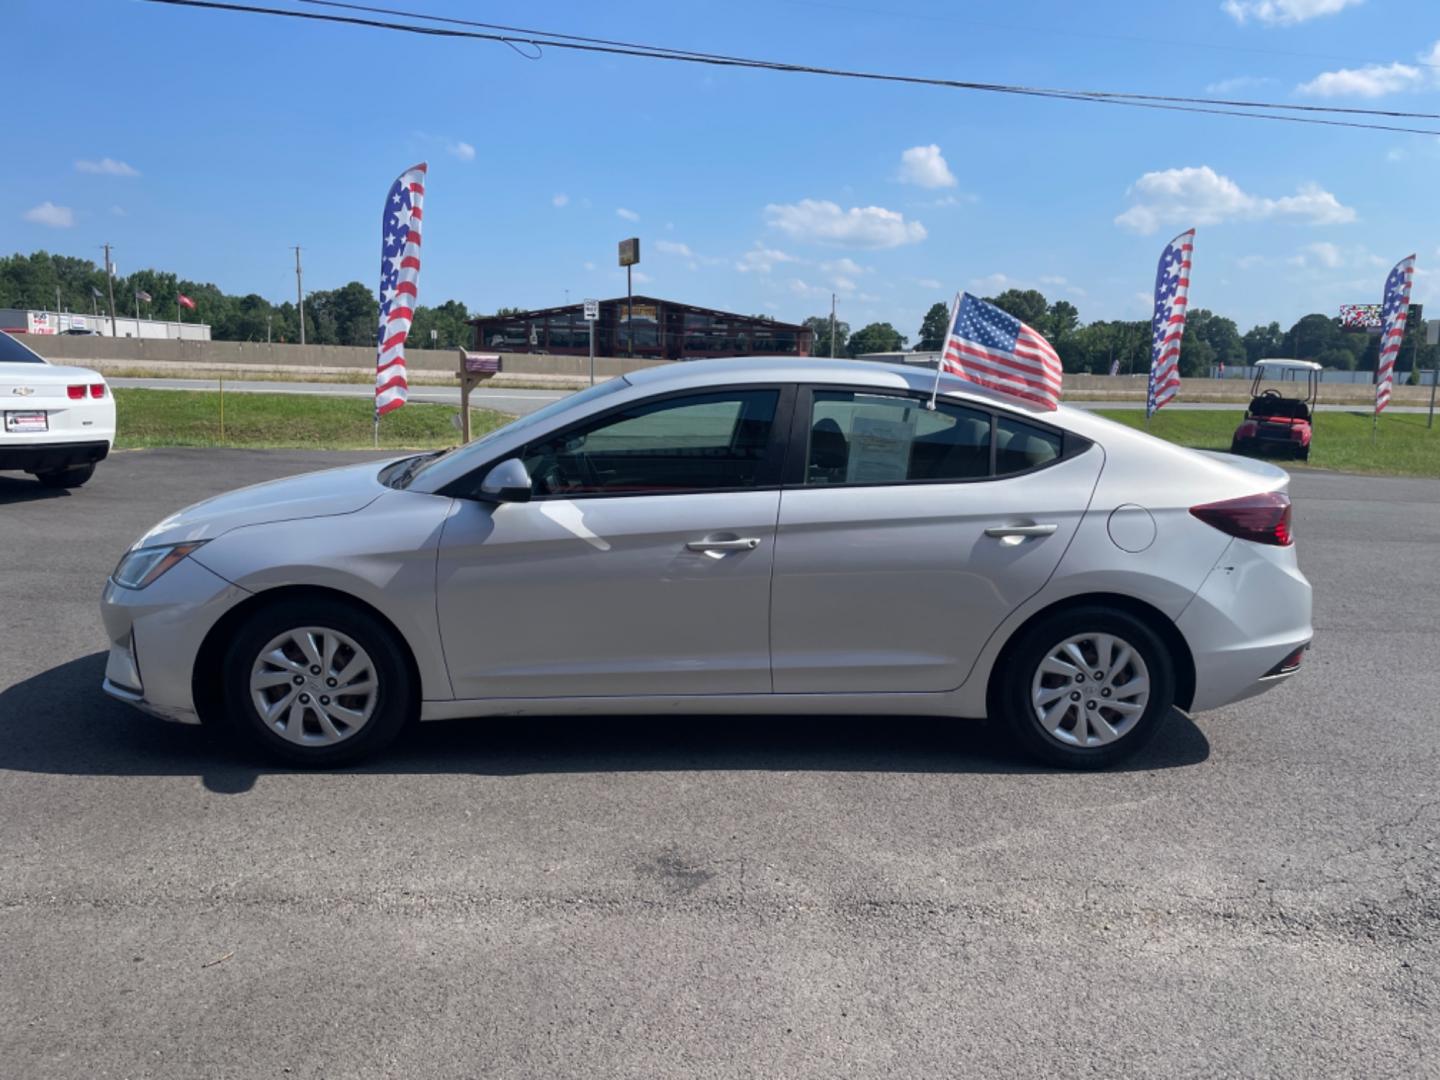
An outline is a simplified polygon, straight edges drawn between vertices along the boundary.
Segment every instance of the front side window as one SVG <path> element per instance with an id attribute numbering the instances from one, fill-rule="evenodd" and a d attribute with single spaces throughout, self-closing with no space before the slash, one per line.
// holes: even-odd
<path id="1" fill-rule="evenodd" d="M 774 481 L 770 445 L 779 395 L 778 390 L 737 390 L 639 403 L 584 426 L 530 445 L 522 454 L 537 496 L 570 496 L 590 494 L 655 494 L 750 488 Z"/>
<path id="2" fill-rule="evenodd" d="M 848 391 L 818 391 L 814 392 L 805 481 L 806 485 L 875 484 L 927 481 L 959 481 L 984 478 L 990 474 L 991 417 L 988 413 L 941 400 L 933 411 L 918 398 Z"/>

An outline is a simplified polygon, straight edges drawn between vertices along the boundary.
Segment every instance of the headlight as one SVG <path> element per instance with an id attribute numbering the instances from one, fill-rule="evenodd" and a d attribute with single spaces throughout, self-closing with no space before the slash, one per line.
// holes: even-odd
<path id="1" fill-rule="evenodd" d="M 133 549 L 124 555 L 112 574 L 112 579 L 116 585 L 129 589 L 142 589 L 151 584 L 184 558 L 203 545 L 205 541 L 172 544 Z"/>

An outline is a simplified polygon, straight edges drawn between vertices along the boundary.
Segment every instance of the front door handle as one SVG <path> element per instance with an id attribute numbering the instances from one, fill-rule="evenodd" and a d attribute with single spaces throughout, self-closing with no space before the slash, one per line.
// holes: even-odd
<path id="1" fill-rule="evenodd" d="M 1042 524 L 996 526 L 985 529 L 985 536 L 1000 539 L 1004 544 L 1011 545 L 1021 543 L 1025 538 L 1047 536 L 1055 533 L 1059 526 L 1053 522 Z"/>
<path id="2" fill-rule="evenodd" d="M 686 544 L 688 550 L 699 552 L 720 552 L 754 550 L 760 545 L 760 538 L 752 537 L 691 541 Z"/>

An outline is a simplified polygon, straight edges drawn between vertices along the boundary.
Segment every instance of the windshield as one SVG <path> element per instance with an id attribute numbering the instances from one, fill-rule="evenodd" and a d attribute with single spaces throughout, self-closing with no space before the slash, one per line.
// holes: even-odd
<path id="1" fill-rule="evenodd" d="M 18 340 L 8 332 L 0 331 L 0 362 L 45 364 L 45 360 Z"/>
<path id="2" fill-rule="evenodd" d="M 550 418 L 593 400 L 599 399 L 626 388 L 631 384 L 622 376 L 613 378 L 562 398 L 493 430 L 457 450 L 467 453 L 474 451 L 494 441 L 503 434 L 507 436 L 517 431 L 542 423 Z M 417 467 L 407 468 L 404 483 L 399 483 L 397 474 L 396 486 L 406 487 L 443 455 L 437 454 L 419 461 Z"/>

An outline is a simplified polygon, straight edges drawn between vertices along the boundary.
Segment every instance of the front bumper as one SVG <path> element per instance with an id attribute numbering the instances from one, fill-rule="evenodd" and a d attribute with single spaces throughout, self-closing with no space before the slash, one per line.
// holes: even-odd
<path id="1" fill-rule="evenodd" d="M 102 689 L 108 694 L 158 717 L 185 723 L 199 723 L 192 687 L 195 660 L 204 639 L 222 615 L 250 594 L 187 557 L 144 590 L 125 589 L 108 580 L 102 596 L 101 615 L 111 645 Z"/>
<path id="2" fill-rule="evenodd" d="M 99 462 L 108 456 L 111 444 L 108 440 L 46 443 L 42 442 L 20 443 L 0 442 L 0 470 L 21 470 L 33 472 L 74 467 Z"/>
<path id="3" fill-rule="evenodd" d="M 1192 711 L 1216 708 L 1261 693 L 1293 677 L 1295 670 L 1275 671 L 1287 657 L 1312 641 L 1311 586 L 1299 569 L 1294 547 L 1266 545 L 1235 539 L 1230 544 L 1175 624 L 1190 646 L 1197 676 Z"/>

